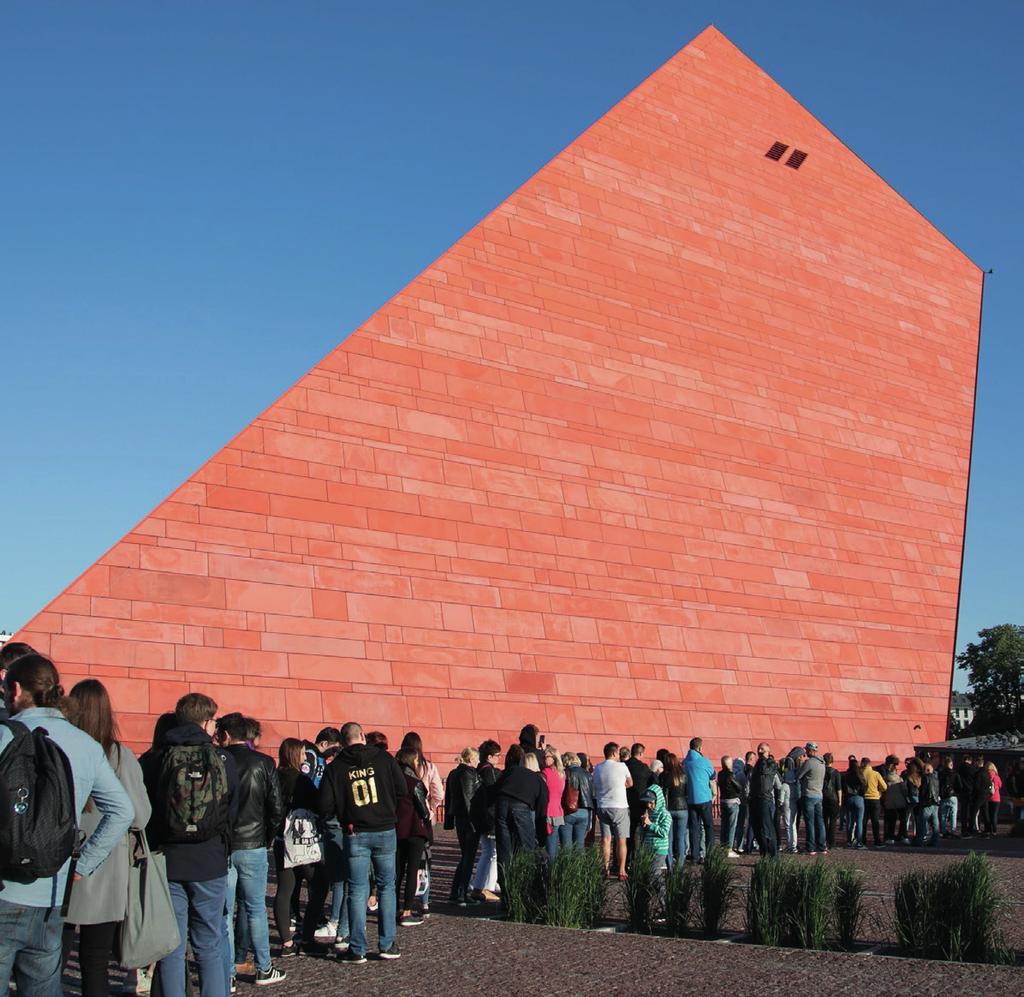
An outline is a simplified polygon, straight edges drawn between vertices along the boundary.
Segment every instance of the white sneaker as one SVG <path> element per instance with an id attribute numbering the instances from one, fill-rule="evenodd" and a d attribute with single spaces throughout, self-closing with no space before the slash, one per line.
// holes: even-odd
<path id="1" fill-rule="evenodd" d="M 739 858 L 740 854 L 735 851 L 730 849 L 727 856 L 729 858 Z"/>
<path id="2" fill-rule="evenodd" d="M 284 981 L 287 975 L 276 968 L 272 967 L 265 972 L 257 970 L 255 982 L 257 986 L 263 986 L 275 984 Z"/>
<path id="3" fill-rule="evenodd" d="M 317 928 L 314 936 L 316 941 L 333 942 L 337 935 L 337 922 L 329 919 L 326 923 Z"/>

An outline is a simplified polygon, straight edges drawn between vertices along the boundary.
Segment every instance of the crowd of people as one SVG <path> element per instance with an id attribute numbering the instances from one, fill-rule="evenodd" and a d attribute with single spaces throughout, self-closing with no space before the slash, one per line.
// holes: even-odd
<path id="1" fill-rule="evenodd" d="M 368 961 L 367 912 L 376 912 L 378 959 L 399 959 L 398 930 L 422 925 L 431 908 L 431 847 L 438 814 L 457 837 L 460 852 L 447 902 L 460 906 L 500 900 L 507 861 L 519 849 L 541 849 L 548 856 L 598 840 L 607 876 L 627 880 L 634 851 L 645 843 L 668 869 L 682 861 L 701 863 L 717 837 L 729 854 L 795 852 L 802 820 L 807 854 L 827 854 L 844 829 L 848 848 L 865 848 L 869 826 L 875 847 L 898 844 L 937 845 L 942 836 L 996 833 L 1003 782 L 995 764 L 982 758 L 888 758 L 880 765 L 850 755 L 843 770 L 812 741 L 777 760 L 766 742 L 741 757 L 723 756 L 717 766 L 703 754 L 702 738 L 694 737 L 682 757 L 663 747 L 649 760 L 646 745 L 607 743 L 596 765 L 582 752 L 560 752 L 529 724 L 505 751 L 494 739 L 464 749 L 445 781 L 414 731 L 392 752 L 384 732 L 364 730 L 356 720 L 320 730 L 311 741 L 285 738 L 274 759 L 260 751 L 261 723 L 237 712 L 222 714 L 210 696 L 190 692 L 156 722 L 151 747 L 138 759 L 121 744 L 110 695 L 98 679 L 82 680 L 65 696 L 55 664 L 26 645 L 9 643 L 0 649 L 4 702 L 0 722 L 0 807 L 20 818 L 0 826 L 0 992 L 13 980 L 21 992 L 47 997 L 61 993 L 63 969 L 76 944 L 84 997 L 105 997 L 110 991 L 109 971 L 125 924 L 141 914 L 129 907 L 128 873 L 140 838 L 163 856 L 177 939 L 175 947 L 136 975 L 132 991 L 183 997 L 190 986 L 185 948 L 190 946 L 202 997 L 226 997 L 242 974 L 264 987 L 287 978 L 280 965 L 301 952 L 359 964 Z M 272 860 L 276 884 L 272 910 L 280 964 L 274 965 L 266 897 Z M 1024 798 L 1024 762 L 1007 775 L 1009 795 Z"/>

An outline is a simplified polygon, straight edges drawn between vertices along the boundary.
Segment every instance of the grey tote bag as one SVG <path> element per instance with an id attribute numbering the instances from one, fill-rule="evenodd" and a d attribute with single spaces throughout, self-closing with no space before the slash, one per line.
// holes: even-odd
<path id="1" fill-rule="evenodd" d="M 131 969 L 145 967 L 173 952 L 180 943 L 180 935 L 169 892 L 165 858 L 161 852 L 151 852 L 144 832 L 131 832 L 134 838 L 129 876 L 126 916 L 120 927 L 118 939 L 118 961 L 122 968 Z"/>

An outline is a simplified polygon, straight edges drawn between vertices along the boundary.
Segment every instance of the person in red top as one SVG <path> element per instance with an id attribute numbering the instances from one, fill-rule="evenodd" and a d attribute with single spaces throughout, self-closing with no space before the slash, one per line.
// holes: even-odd
<path id="1" fill-rule="evenodd" d="M 547 820 L 547 836 L 545 845 L 548 857 L 553 859 L 563 844 L 568 844 L 572 835 L 567 835 L 562 800 L 565 787 L 565 772 L 561 757 L 554 746 L 548 745 L 543 750 L 543 766 L 542 774 L 548 789 Z"/>
<path id="2" fill-rule="evenodd" d="M 982 811 L 986 833 L 993 835 L 997 834 L 998 815 L 1001 802 L 1001 796 L 1002 780 L 994 763 L 989 761 L 986 766 L 987 779 L 984 775 L 979 780 L 979 785 L 984 803 Z"/>

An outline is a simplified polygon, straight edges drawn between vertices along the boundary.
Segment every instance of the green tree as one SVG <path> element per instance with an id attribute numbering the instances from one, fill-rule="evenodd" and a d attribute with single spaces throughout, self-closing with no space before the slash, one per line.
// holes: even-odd
<path id="1" fill-rule="evenodd" d="M 1024 728 L 1024 626 L 1003 624 L 979 631 L 980 642 L 969 644 L 957 657 L 959 666 L 968 672 L 975 718 L 970 726 L 970 734 L 996 733 Z"/>

